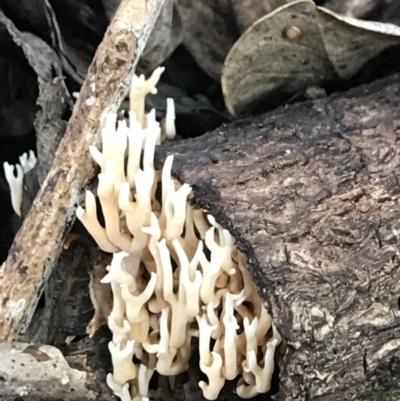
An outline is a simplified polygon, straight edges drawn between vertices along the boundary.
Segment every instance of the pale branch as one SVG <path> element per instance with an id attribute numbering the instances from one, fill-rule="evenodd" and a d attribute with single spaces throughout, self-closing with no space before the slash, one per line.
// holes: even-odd
<path id="1" fill-rule="evenodd" d="M 10 340 L 19 339 L 28 326 L 47 279 L 61 251 L 65 237 L 75 218 L 75 209 L 82 199 L 83 192 L 95 173 L 93 162 L 89 155 L 89 145 L 99 144 L 99 131 L 101 118 L 105 112 L 116 111 L 127 92 L 132 75 L 162 6 L 164 0 L 123 0 L 106 32 L 90 66 L 65 134 L 56 153 L 53 165 L 43 184 L 21 229 L 16 236 L 7 259 L 0 269 L 0 340 Z"/>

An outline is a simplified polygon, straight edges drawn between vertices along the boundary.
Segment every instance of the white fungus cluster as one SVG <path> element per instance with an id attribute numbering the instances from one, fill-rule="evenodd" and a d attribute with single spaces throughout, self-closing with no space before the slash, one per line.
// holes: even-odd
<path id="1" fill-rule="evenodd" d="M 20 163 L 15 165 L 11 165 L 5 161 L 3 165 L 6 180 L 7 180 L 10 190 L 12 207 L 17 215 L 21 217 L 21 209 L 23 189 L 23 176 L 35 167 L 37 160 L 34 153 L 31 149 L 28 153 L 23 153 L 19 158 Z M 13 174 L 16 168 L 17 175 Z"/>
<path id="2" fill-rule="evenodd" d="M 147 93 L 153 93 L 162 70 L 156 70 L 150 80 L 134 77 L 131 92 L 131 110 L 128 123 L 124 120 L 117 122 L 117 114 L 110 113 L 104 119 L 102 129 L 102 150 L 90 148 L 91 154 L 102 170 L 98 177 L 97 194 L 104 218 L 104 227 L 98 220 L 95 194 L 87 191 L 85 209 L 79 207 L 77 216 L 103 251 L 113 253 L 112 261 L 102 282 L 111 286 L 113 298 L 112 310 L 108 317 L 108 325 L 113 335 L 109 348 L 112 357 L 113 373 L 108 375 L 107 382 L 115 394 L 125 401 L 145 399 L 150 396 L 149 383 L 154 372 L 167 376 L 174 376 L 188 369 L 193 340 L 197 342 L 201 369 L 208 379 L 198 383 L 206 399 L 215 400 L 227 380 L 238 378 L 237 393 L 245 399 L 270 390 L 275 350 L 281 340 L 249 274 L 245 257 L 236 247 L 233 237 L 215 221 L 213 217 L 191 207 L 186 203 L 192 188 L 186 184 L 181 185 L 171 177 L 173 156 L 167 158 L 161 172 L 154 168 L 154 153 L 156 144 L 161 142 L 161 129 L 153 113 L 144 114 L 144 99 Z M 167 113 L 167 137 L 175 134 L 174 122 L 170 120 L 175 113 Z"/>

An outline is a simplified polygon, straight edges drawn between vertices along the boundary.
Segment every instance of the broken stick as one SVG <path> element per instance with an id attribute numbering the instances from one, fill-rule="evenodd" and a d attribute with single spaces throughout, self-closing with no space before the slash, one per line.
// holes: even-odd
<path id="1" fill-rule="evenodd" d="M 89 155 L 89 145 L 97 145 L 99 141 L 99 131 L 101 118 L 105 112 L 116 111 L 126 94 L 132 75 L 162 6 L 164 0 L 122 0 L 120 5 L 93 59 L 82 87 L 65 135 L 56 153 L 53 165 L 43 184 L 21 229 L 16 236 L 7 259 L 0 268 L 0 340 L 10 340 L 19 339 L 28 326 L 47 279 L 61 251 L 64 239 L 75 218 L 75 209 L 80 202 L 85 188 L 94 174 L 94 166 Z"/>

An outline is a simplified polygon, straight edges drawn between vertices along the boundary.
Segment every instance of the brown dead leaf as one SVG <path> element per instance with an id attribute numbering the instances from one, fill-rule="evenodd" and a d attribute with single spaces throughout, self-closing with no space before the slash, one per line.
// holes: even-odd
<path id="1" fill-rule="evenodd" d="M 67 28 L 70 24 L 73 27 L 70 32 L 66 32 L 66 24 L 61 26 L 57 17 L 54 7 L 56 3 L 52 5 L 50 0 L 42 0 L 45 15 L 48 23 L 49 29 L 52 39 L 52 45 L 57 51 L 62 61 L 63 68 L 74 80 L 80 84 L 82 83 L 86 75 L 88 67 L 91 61 L 95 48 L 92 47 L 90 42 L 84 37 L 75 33 L 77 24 L 81 16 L 86 14 L 86 10 L 80 13 L 78 17 L 70 22 L 66 17 L 67 24 Z"/>
<path id="2" fill-rule="evenodd" d="M 183 29 L 183 43 L 200 67 L 212 78 L 219 81 L 220 79 L 225 58 L 233 45 L 240 35 L 233 13 L 230 0 L 178 0 L 178 9 L 182 19 Z"/>
<path id="3" fill-rule="evenodd" d="M 318 84 L 335 77 L 335 73 L 328 59 L 320 33 L 318 16 L 314 3 L 309 0 L 300 0 L 287 5 L 283 6 L 257 21 L 252 27 L 247 30 L 235 44 L 226 58 L 222 78 L 222 86 L 228 110 L 235 116 L 251 110 L 265 102 L 271 107 L 310 85 Z"/>
<path id="4" fill-rule="evenodd" d="M 162 64 L 183 41 L 182 23 L 180 14 L 179 14 L 175 0 L 165 0 L 153 30 L 150 36 L 138 65 L 137 73 L 149 74 L 155 69 Z"/>
<path id="5" fill-rule="evenodd" d="M 195 1 L 189 0 L 177 0 L 178 10 L 182 18 L 183 30 L 183 42 L 185 46 L 201 68 L 212 78 L 219 81 L 221 77 L 224 61 L 235 42 L 243 32 L 259 18 L 269 13 L 278 7 L 290 2 L 292 0 L 199 0 Z"/>
<path id="6" fill-rule="evenodd" d="M 370 13 L 376 10 L 385 5 L 385 0 L 329 0 L 322 5 L 336 13 L 355 18 L 363 18 L 367 17 Z"/>
<path id="7" fill-rule="evenodd" d="M 370 60 L 389 47 L 400 43 L 400 27 L 392 24 L 360 20 L 353 18 L 339 15 L 328 9 L 322 7 L 318 7 L 321 24 L 322 33 L 322 37 L 327 54 L 337 74 L 343 79 L 347 79 L 352 77 Z"/>
<path id="8" fill-rule="evenodd" d="M 242 33 L 248 28 L 255 22 L 263 16 L 269 14 L 274 10 L 282 6 L 291 2 L 291 0 L 231 0 L 232 7 L 237 24 Z"/>
<path id="9" fill-rule="evenodd" d="M 21 32 L 10 19 L 0 12 L 0 40 L 1 44 L 0 71 L 1 78 L 0 83 L 0 126 L 2 130 L 2 136 L 25 136 L 32 131 L 34 121 L 40 120 L 37 114 L 37 96 L 47 82 L 51 82 L 54 76 L 62 77 L 62 63 L 56 51 L 49 46 L 46 42 L 39 37 L 29 32 Z M 68 100 L 64 99 L 62 110 L 69 104 Z M 59 85 L 66 91 L 64 83 L 61 79 Z M 51 141 L 47 137 L 47 145 Z"/>
<path id="10" fill-rule="evenodd" d="M 322 7 L 318 7 L 310 0 L 297 0 L 276 10 L 255 22 L 234 45 L 226 58 L 222 78 L 222 87 L 227 107 L 232 114 L 236 115 L 250 112 L 261 105 L 263 109 L 274 107 L 296 95 L 302 93 L 310 86 L 321 85 L 333 80 L 348 79 L 354 76 L 366 63 L 388 47 L 400 43 L 400 27 L 390 24 L 364 21 L 342 16 Z"/>

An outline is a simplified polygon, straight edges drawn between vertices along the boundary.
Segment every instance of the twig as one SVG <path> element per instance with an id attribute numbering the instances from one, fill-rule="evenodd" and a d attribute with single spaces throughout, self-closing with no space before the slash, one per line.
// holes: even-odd
<path id="1" fill-rule="evenodd" d="M 105 112 L 116 111 L 126 93 L 134 70 L 158 15 L 164 0 L 123 0 L 120 5 L 92 61 L 68 126 L 67 131 L 56 153 L 54 163 L 36 198 L 30 211 L 15 239 L 6 261 L 0 268 L 0 340 L 11 340 L 20 338 L 29 324 L 43 288 L 62 249 L 64 238 L 75 219 L 75 209 L 82 199 L 83 191 L 94 175 L 94 167 L 89 156 L 88 145 L 95 145 L 99 143 L 99 129 L 102 116 Z"/>

